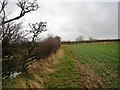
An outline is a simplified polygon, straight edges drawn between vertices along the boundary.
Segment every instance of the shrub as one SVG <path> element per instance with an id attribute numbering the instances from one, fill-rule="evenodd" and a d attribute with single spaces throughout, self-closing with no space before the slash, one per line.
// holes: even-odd
<path id="1" fill-rule="evenodd" d="M 38 43 L 37 43 L 35 48 L 34 49 L 33 56 L 37 59 L 44 59 L 48 57 L 51 53 L 56 53 L 56 52 L 59 48 L 61 43 L 59 39 L 58 41 L 58 39 L 54 37 L 55 38 L 51 37 L 46 39 L 45 40 Z"/>

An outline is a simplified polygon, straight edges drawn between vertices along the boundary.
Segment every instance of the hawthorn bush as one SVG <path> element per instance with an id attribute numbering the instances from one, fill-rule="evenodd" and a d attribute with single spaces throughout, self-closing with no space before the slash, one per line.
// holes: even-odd
<path id="1" fill-rule="evenodd" d="M 34 58 L 38 60 L 41 59 L 45 59 L 46 58 L 53 53 L 57 53 L 56 52 L 59 48 L 61 43 L 59 39 L 55 37 L 50 37 L 46 39 L 45 40 L 38 43 L 36 43 L 36 47 L 34 49 L 33 54 Z"/>

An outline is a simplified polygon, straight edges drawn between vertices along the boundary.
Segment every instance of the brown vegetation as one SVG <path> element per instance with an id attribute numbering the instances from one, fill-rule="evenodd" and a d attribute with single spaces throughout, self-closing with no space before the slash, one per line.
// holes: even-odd
<path id="1" fill-rule="evenodd" d="M 27 45 L 26 47 L 27 43 L 26 44 L 25 47 L 24 44 L 23 46 L 21 42 L 20 47 L 22 46 L 23 49 L 20 50 L 21 49 L 17 49 L 19 50 L 17 54 L 13 55 L 9 57 L 6 57 L 6 59 L 4 58 L 3 64 L 4 68 L 3 66 L 3 72 L 8 73 L 6 72 L 19 71 L 23 71 L 23 73 L 25 68 L 27 72 L 27 67 L 32 63 L 34 62 L 32 61 L 39 60 L 43 59 L 44 60 L 48 58 L 52 53 L 56 53 L 60 46 L 60 41 L 55 37 L 56 38 L 50 37 L 52 38 L 45 39 L 45 40 L 40 42 L 36 42 L 33 48 L 29 57 L 27 55 L 26 50 L 27 50 L 29 49 L 25 49 L 25 48 L 29 47 Z M 23 47 L 24 45 L 24 48 Z M 37 68 L 37 65 L 36 66 Z"/>
<path id="2" fill-rule="evenodd" d="M 28 73 L 35 73 L 40 71 L 41 73 L 43 71 L 47 73 L 52 73 L 56 71 L 54 70 L 49 67 L 54 66 L 58 64 L 59 64 L 60 60 L 63 56 L 63 51 L 64 50 L 60 49 L 54 54 L 54 53 L 50 55 L 50 56 L 43 60 L 44 59 L 37 60 L 39 61 L 35 61 L 30 65 L 29 65 L 28 69 Z"/>

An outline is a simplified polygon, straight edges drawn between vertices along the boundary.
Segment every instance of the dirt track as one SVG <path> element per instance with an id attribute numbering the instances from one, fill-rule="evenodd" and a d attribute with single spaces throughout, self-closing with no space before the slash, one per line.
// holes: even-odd
<path id="1" fill-rule="evenodd" d="M 71 54 L 76 62 L 78 69 L 78 70 L 80 77 L 80 83 L 83 89 L 84 88 L 102 88 L 100 89 L 104 88 L 105 90 L 106 87 L 101 77 L 93 70 L 88 66 L 90 65 L 82 64 L 81 64 L 79 59 L 72 50 L 71 53 Z"/>

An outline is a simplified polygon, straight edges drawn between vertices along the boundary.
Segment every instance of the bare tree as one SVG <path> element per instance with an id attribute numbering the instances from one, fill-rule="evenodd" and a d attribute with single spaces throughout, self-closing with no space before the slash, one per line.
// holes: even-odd
<path id="1" fill-rule="evenodd" d="M 31 35 L 32 34 L 31 38 L 33 39 L 31 41 L 27 39 L 25 44 L 25 46 L 24 46 L 24 42 L 22 43 L 20 43 L 21 37 L 21 32 L 19 32 L 21 28 L 21 23 L 15 24 L 16 23 L 8 24 L 10 23 L 5 24 L 5 29 L 4 33 L 2 37 L 3 37 L 3 41 L 2 39 L 3 43 L 2 42 L 3 46 L 3 53 L 2 53 L 5 58 L 3 58 L 3 64 L 4 66 L 3 71 L 5 74 L 7 70 L 8 71 L 14 69 L 18 69 L 18 71 L 20 66 L 21 68 L 20 70 L 24 72 L 28 71 L 27 70 L 27 66 L 28 67 L 30 63 L 28 62 L 35 60 L 33 59 L 37 59 L 36 58 L 34 54 L 35 53 L 34 49 L 35 49 L 37 45 L 36 44 L 37 41 L 36 40 L 39 34 L 47 30 L 46 27 L 46 22 L 39 22 L 41 23 L 29 24 L 29 25 L 31 29 L 27 31 L 29 32 L 28 33 Z M 23 50 L 18 49 L 15 46 L 17 45 L 15 44 L 19 45 L 19 44 L 23 46 L 24 48 L 23 49 Z M 16 55 L 18 53 L 21 57 L 17 57 L 17 59 L 14 60 L 14 58 L 16 58 Z M 15 53 L 14 50 L 15 49 L 19 50 L 17 52 L 17 53 Z M 8 65 L 8 68 L 6 68 L 6 65 Z M 20 48 L 22 47 L 16 46 L 19 48 Z M 21 53 L 21 51 L 23 52 L 24 50 L 24 53 Z M 16 60 L 18 62 L 13 62 Z M 15 54 L 10 53 L 12 52 Z M 13 45 L 13 49 L 12 47 Z M 6 57 L 7 55 L 7 59 Z"/>
<path id="2" fill-rule="evenodd" d="M 13 52 L 15 51 L 11 50 L 13 51 L 10 50 L 13 49 L 12 46 L 14 44 L 20 42 L 21 36 L 22 33 L 20 31 L 22 23 L 14 24 L 16 23 L 8 23 L 4 25 L 4 30 L 1 32 L 3 32 L 2 35 L 2 52 L 3 56 L 11 53 L 10 52 L 10 51 Z"/>
<path id="3" fill-rule="evenodd" d="M 7 16 L 6 7 L 8 5 L 8 1 L 6 0 L 2 0 L 4 1 L 0 1 L 0 39 L 1 39 L 3 43 L 2 45 L 4 46 L 4 42 L 6 42 L 6 41 L 10 44 L 12 42 L 17 42 L 15 41 L 19 39 L 15 39 L 19 37 L 18 35 L 19 29 L 20 24 L 14 24 L 13 26 L 13 21 L 18 19 L 22 17 L 27 13 L 34 11 L 36 11 L 39 7 L 36 1 L 37 0 L 32 1 L 26 0 L 18 0 L 18 4 L 17 2 L 16 4 L 21 10 L 19 15 L 10 19 L 7 18 L 8 14 Z"/>
<path id="4" fill-rule="evenodd" d="M 29 48 L 29 52 L 28 53 L 30 54 L 32 49 L 34 46 L 37 38 L 39 34 L 47 30 L 46 25 L 48 23 L 44 22 L 39 22 L 41 23 L 30 24 L 29 22 L 29 25 L 31 29 L 32 30 L 27 31 L 31 34 L 33 34 L 32 38 L 31 36 L 32 40 L 31 43 L 31 47 Z"/>
<path id="5" fill-rule="evenodd" d="M 9 60 L 13 57 L 15 57 L 11 55 L 11 52 L 14 52 L 13 49 L 17 49 L 16 48 L 14 43 L 17 43 L 18 45 L 19 40 L 20 42 L 21 36 L 20 30 L 21 28 L 21 23 L 16 24 L 15 22 L 14 24 L 14 21 L 19 19 L 25 15 L 25 14 L 30 12 L 35 11 L 39 8 L 38 3 L 37 4 L 36 0 L 30 1 L 32 0 L 18 0 L 18 2 L 16 4 L 20 9 L 21 10 L 18 15 L 12 18 L 8 18 L 8 13 L 6 12 L 6 8 L 9 2 L 6 0 L 2 0 L 4 1 L 0 1 L 0 38 L 2 41 L 2 45 L 3 49 L 2 47 L 3 51 L 2 56 L 4 56 L 4 55 L 8 57 L 7 58 L 6 57 L 2 59 L 4 64 L 3 65 L 7 66 L 8 63 L 11 63 L 11 60 Z M 6 70 L 2 70 L 5 72 L 10 71 L 10 69 L 14 67 L 15 69 L 14 65 L 13 67 L 9 67 L 7 68 L 5 67 Z M 16 60 L 19 60 L 18 57 L 17 59 L 13 59 L 13 62 L 18 63 L 14 61 Z M 15 47 L 13 48 L 11 48 L 11 45 Z M 13 43 L 14 45 L 12 45 Z M 9 56 L 11 57 L 9 57 L 7 56 Z M 12 63 L 11 65 L 13 65 Z"/>
<path id="6" fill-rule="evenodd" d="M 7 38 L 9 40 L 6 40 L 10 42 L 8 43 L 12 43 L 10 44 L 17 42 L 18 39 L 20 35 L 20 29 L 22 28 L 21 24 L 22 26 L 22 23 L 18 23 L 18 24 L 11 22 L 13 23 L 7 23 L 5 26 L 3 31 L 1 32 L 3 32 L 2 35 L 2 40 L 5 41 L 3 40 Z"/>
<path id="7" fill-rule="evenodd" d="M 88 40 L 92 41 L 95 40 L 92 36 L 88 38 L 90 39 Z"/>
<path id="8" fill-rule="evenodd" d="M 26 0 L 18 0 L 18 4 L 17 2 L 16 4 L 21 10 L 19 15 L 10 19 L 8 19 L 6 9 L 7 4 L 8 6 L 8 1 L 6 0 L 2 0 L 4 1 L 0 1 L 0 40 L 2 40 L 2 45 L 3 47 L 9 45 L 13 43 L 18 42 L 18 40 L 19 40 L 21 36 L 20 37 L 20 33 L 19 31 L 21 26 L 20 23 L 18 24 L 13 23 L 13 21 L 18 19 L 22 17 L 27 13 L 34 11 L 36 11 L 39 7 L 36 1 L 37 0 L 32 1 Z"/>
<path id="9" fill-rule="evenodd" d="M 85 38 L 82 36 L 80 36 L 76 38 L 76 41 L 81 41 Z"/>
<path id="10" fill-rule="evenodd" d="M 35 58 L 34 52 L 33 51 L 36 45 L 36 40 L 39 34 L 46 31 L 47 30 L 46 25 L 48 23 L 44 22 L 39 22 L 41 23 L 29 24 L 29 25 L 31 29 L 32 30 L 28 30 L 29 33 L 32 34 L 32 38 L 31 36 L 32 40 L 30 42 L 28 39 L 29 43 L 28 41 L 29 45 L 27 50 L 27 54 L 26 57 L 25 57 L 22 65 L 23 71 L 27 72 L 26 71 L 27 66 L 28 67 L 30 63 L 29 62 L 34 60 Z"/>
<path id="11" fill-rule="evenodd" d="M 59 36 L 55 36 L 55 38 L 61 42 L 61 37 Z"/>
<path id="12" fill-rule="evenodd" d="M 7 0 L 3 0 L 3 1 L 4 2 L 0 1 L 1 6 L 0 9 L 0 13 L 1 15 L 0 16 L 1 20 L 0 25 L 3 25 L 9 22 L 19 19 L 25 15 L 27 13 L 34 11 L 36 11 L 39 7 L 36 1 L 37 0 L 35 0 L 32 2 L 31 2 L 28 0 L 18 0 L 18 4 L 17 2 L 16 4 L 21 10 L 19 15 L 10 19 L 7 18 L 7 16 L 6 9 L 5 11 L 7 4 L 8 6 L 8 1 Z"/>

